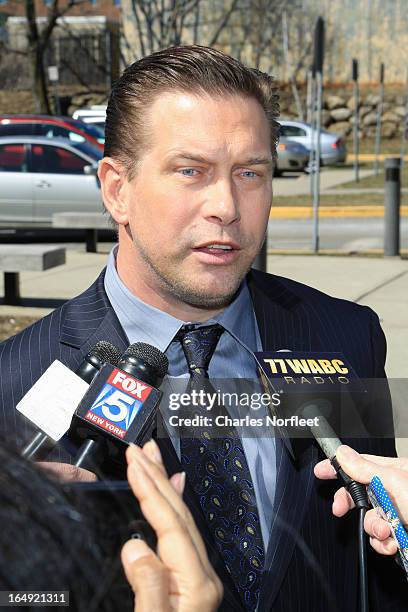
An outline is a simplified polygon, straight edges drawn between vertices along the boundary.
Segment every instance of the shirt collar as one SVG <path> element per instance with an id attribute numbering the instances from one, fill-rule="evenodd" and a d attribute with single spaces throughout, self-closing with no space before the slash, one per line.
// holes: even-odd
<path id="1" fill-rule="evenodd" d="M 185 322 L 180 320 L 165 312 L 146 303 L 130 292 L 119 276 L 116 269 L 116 257 L 117 245 L 115 245 L 109 256 L 104 282 L 107 295 L 114 310 L 127 336 L 130 343 L 139 342 L 145 342 L 153 345 L 165 352 L 176 334 Z M 224 311 L 205 323 L 206 324 L 218 323 L 247 349 L 253 352 L 257 350 L 256 339 L 256 325 L 250 293 L 246 282 L 244 279 L 234 300 Z"/>

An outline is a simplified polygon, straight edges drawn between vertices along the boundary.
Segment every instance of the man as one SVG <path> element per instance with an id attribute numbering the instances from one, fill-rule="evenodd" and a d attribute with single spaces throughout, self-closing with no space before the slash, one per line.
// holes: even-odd
<path id="1" fill-rule="evenodd" d="M 114 86 L 107 110 L 105 157 L 100 164 L 99 173 L 104 204 L 118 227 L 119 248 L 111 254 L 107 268 L 88 291 L 2 346 L 1 372 L 13 373 L 13 381 L 2 379 L 2 393 L 6 425 L 15 433 L 14 405 L 56 357 L 73 369 L 98 340 L 108 340 L 122 348 L 136 341 L 145 341 L 167 352 L 170 376 L 190 375 L 191 382 L 205 377 L 256 378 L 254 350 L 281 350 L 343 352 L 359 377 L 384 377 L 385 341 L 376 316 L 370 309 L 332 298 L 299 283 L 249 270 L 264 240 L 272 198 L 271 182 L 276 151 L 278 102 L 272 79 L 211 48 L 178 46 L 146 57 L 129 67 Z M 330 489 L 316 483 L 312 473 L 319 454 L 311 440 L 296 441 L 294 458 L 280 439 L 240 440 L 233 438 L 198 446 L 181 439 L 159 440 L 168 474 L 180 471 L 180 462 L 187 475 L 184 497 L 203 536 L 211 561 L 224 586 L 223 610 L 305 610 L 326 612 L 337 609 L 357 610 L 356 527 L 353 521 L 336 523 L 330 515 Z M 382 559 L 369 569 L 371 609 L 403 610 L 401 584 Z M 391 442 L 370 440 L 357 450 L 390 456 L 396 452 Z"/>

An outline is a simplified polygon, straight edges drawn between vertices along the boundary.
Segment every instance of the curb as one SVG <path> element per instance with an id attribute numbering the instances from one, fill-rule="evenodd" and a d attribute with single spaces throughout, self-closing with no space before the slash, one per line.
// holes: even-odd
<path id="1" fill-rule="evenodd" d="M 384 207 L 380 205 L 376 206 L 362 205 L 353 205 L 348 207 L 342 206 L 321 206 L 319 209 L 319 218 L 355 218 L 360 217 L 364 218 L 371 217 L 379 218 L 384 217 Z M 285 207 L 272 205 L 270 219 L 313 219 L 313 206 L 289 206 Z M 402 217 L 408 217 L 408 206 L 401 206 L 400 213 Z"/>
<path id="2" fill-rule="evenodd" d="M 364 162 L 365 161 L 375 161 L 376 157 L 375 154 L 365 153 L 360 153 L 358 157 L 360 161 Z M 400 153 L 389 153 L 385 154 L 381 154 L 377 157 L 379 161 L 383 161 L 388 158 L 400 157 Z M 347 162 L 354 161 L 356 156 L 352 153 L 347 153 Z M 408 161 L 408 156 L 404 156 L 404 161 Z"/>

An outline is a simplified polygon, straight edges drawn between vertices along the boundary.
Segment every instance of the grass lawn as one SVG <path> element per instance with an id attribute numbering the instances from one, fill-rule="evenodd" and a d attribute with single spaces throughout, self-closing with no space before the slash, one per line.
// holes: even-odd
<path id="1" fill-rule="evenodd" d="M 371 193 L 353 194 L 348 195 L 346 194 L 329 194 L 331 195 L 322 194 L 320 198 L 320 206 L 346 206 L 369 205 L 384 205 L 384 195 L 380 193 L 369 194 Z M 310 196 L 274 196 L 273 201 L 273 206 L 311 206 L 312 200 Z M 402 205 L 408 204 L 408 194 L 402 194 L 401 201 Z"/>
<path id="2" fill-rule="evenodd" d="M 398 156 L 400 155 L 401 143 L 401 134 L 399 137 L 391 139 L 382 139 L 380 145 L 380 154 L 388 154 Z M 359 147 L 360 154 L 361 153 L 375 154 L 375 138 L 365 138 L 360 140 Z M 346 139 L 347 149 L 348 153 L 353 154 L 353 139 L 351 134 Z M 408 154 L 408 144 L 407 142 L 405 154 Z"/>
<path id="3" fill-rule="evenodd" d="M 321 195 L 320 200 L 320 206 L 342 206 L 365 205 L 382 205 L 384 199 L 381 194 L 354 194 L 350 195 Z M 311 206 L 312 202 L 312 198 L 309 196 L 275 196 L 273 200 L 273 206 Z"/>
<path id="4" fill-rule="evenodd" d="M 377 176 L 375 175 L 369 176 L 361 179 L 357 182 L 353 181 L 341 184 L 336 186 L 336 188 L 342 188 L 340 189 L 349 188 L 379 188 L 383 189 L 385 181 L 384 168 L 381 164 L 380 167 L 380 172 Z M 408 162 L 405 162 L 403 168 L 401 175 L 401 188 L 408 188 Z M 372 169 L 372 164 L 365 164 L 360 165 L 361 169 Z"/>

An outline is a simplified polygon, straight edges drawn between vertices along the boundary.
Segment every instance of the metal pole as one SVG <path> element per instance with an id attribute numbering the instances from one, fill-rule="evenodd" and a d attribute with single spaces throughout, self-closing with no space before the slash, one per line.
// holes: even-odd
<path id="1" fill-rule="evenodd" d="M 106 29 L 105 36 L 105 55 L 106 77 L 106 83 L 107 91 L 109 92 L 111 88 L 112 82 L 112 48 L 111 43 L 112 31 Z"/>
<path id="2" fill-rule="evenodd" d="M 399 157 L 387 158 L 385 161 L 385 182 L 384 205 L 385 233 L 384 231 L 384 256 L 398 256 L 400 253 L 400 209 L 401 189 L 400 178 L 401 166 L 401 161 Z"/>
<path id="3" fill-rule="evenodd" d="M 355 109 L 354 116 L 353 139 L 354 165 L 355 182 L 359 182 L 359 96 L 358 73 L 358 61 L 355 59 L 353 59 L 352 64 L 352 75 L 354 83 L 354 95 Z"/>
<path id="4" fill-rule="evenodd" d="M 405 104 L 405 111 L 402 128 L 401 147 L 400 151 L 401 163 L 401 169 L 402 169 L 404 162 L 405 153 L 408 127 L 408 74 L 407 76 L 407 86 Z"/>
<path id="5" fill-rule="evenodd" d="M 319 217 L 320 195 L 320 158 L 321 150 L 320 141 L 321 119 L 322 93 L 322 73 L 317 71 L 316 76 L 317 99 L 316 118 L 316 129 L 315 136 L 316 140 L 315 155 L 315 165 L 313 179 L 314 177 L 313 200 L 313 251 L 316 255 L 319 250 Z"/>
<path id="6" fill-rule="evenodd" d="M 307 74 L 307 81 L 306 104 L 307 113 L 306 122 L 310 124 L 311 124 L 312 120 L 312 116 L 313 84 L 313 77 L 312 70 L 309 70 Z"/>
<path id="7" fill-rule="evenodd" d="M 377 107 L 377 120 L 376 129 L 375 150 L 374 171 L 375 175 L 379 175 L 379 159 L 381 140 L 381 120 L 383 107 L 384 93 L 384 65 L 385 64 L 381 63 L 380 68 L 380 99 L 379 103 Z"/>
<path id="8" fill-rule="evenodd" d="M 313 199 L 314 181 L 314 174 L 316 169 L 315 164 L 315 152 L 316 148 L 315 144 L 316 128 L 316 123 L 315 119 L 316 111 L 316 76 L 312 71 L 311 76 L 311 91 L 310 112 L 311 138 L 311 146 L 309 156 L 310 189 L 310 194 Z"/>

